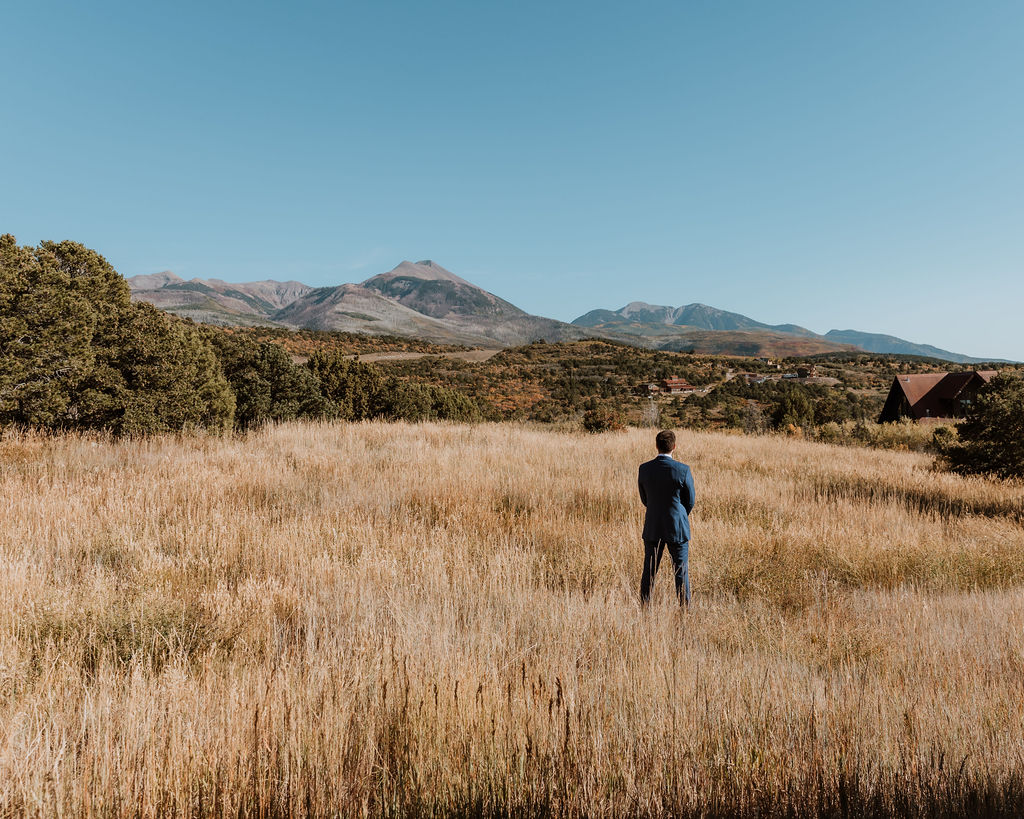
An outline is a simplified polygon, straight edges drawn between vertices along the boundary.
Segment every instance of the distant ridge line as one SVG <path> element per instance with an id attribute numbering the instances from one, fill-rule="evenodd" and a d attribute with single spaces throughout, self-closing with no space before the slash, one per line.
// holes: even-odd
<path id="1" fill-rule="evenodd" d="M 593 338 L 603 338 L 649 348 L 751 356 L 796 356 L 856 351 L 929 357 L 966 364 L 1001 361 L 971 357 L 925 344 L 915 344 L 895 336 L 835 329 L 821 335 L 797 324 L 767 324 L 743 315 L 696 302 L 675 307 L 633 301 L 618 310 L 594 309 L 569 323 L 531 314 L 444 268 L 431 258 L 415 262 L 404 260 L 390 270 L 359 282 L 316 288 L 298 281 L 265 280 L 235 283 L 216 278 L 186 280 L 170 271 L 133 276 L 127 280 L 134 298 L 203 323 L 243 326 L 264 325 L 296 329 L 334 330 L 415 337 L 434 342 L 480 346 L 515 346 L 541 340 L 556 342 Z"/>

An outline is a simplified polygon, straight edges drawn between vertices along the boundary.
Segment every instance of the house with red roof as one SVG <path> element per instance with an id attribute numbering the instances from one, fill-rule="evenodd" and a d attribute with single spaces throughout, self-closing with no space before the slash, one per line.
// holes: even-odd
<path id="1" fill-rule="evenodd" d="M 906 418 L 921 422 L 937 419 L 945 420 L 963 417 L 980 388 L 996 375 L 996 371 L 965 371 L 952 373 L 946 372 L 900 375 L 895 377 L 879 419 L 881 423 L 899 421 Z"/>

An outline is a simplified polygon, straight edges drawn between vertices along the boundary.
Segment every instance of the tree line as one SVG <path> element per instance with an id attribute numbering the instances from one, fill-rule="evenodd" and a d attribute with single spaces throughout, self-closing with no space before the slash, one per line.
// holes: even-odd
<path id="1" fill-rule="evenodd" d="M 303 363 L 296 363 L 282 347 L 241 332 L 200 325 L 131 300 L 128 284 L 97 252 L 69 240 L 21 247 L 10 234 L 0 236 L 0 424 L 51 430 L 101 430 L 130 435 L 201 429 L 220 431 L 249 428 L 267 422 L 306 419 L 476 420 L 482 417 L 480 405 L 465 392 L 434 384 L 404 380 L 336 351 L 317 350 Z M 675 407 L 677 425 L 701 426 L 713 417 L 748 431 L 816 426 L 866 418 L 877 413 L 876 399 L 834 388 L 778 382 L 754 385 L 735 378 L 706 396 L 694 396 Z M 982 389 L 963 422 L 936 434 L 935 447 L 952 470 L 1024 479 L 1024 380 L 1004 374 Z M 628 395 L 628 387 L 593 369 L 591 360 L 570 360 L 543 375 L 553 403 L 565 409 L 582 408 L 586 428 L 610 428 L 610 410 Z M 613 368 L 638 367 L 637 351 L 604 345 L 600 349 Z M 504 353 L 510 366 L 530 360 L 543 344 Z M 686 372 L 693 381 L 714 379 L 714 370 Z"/>
<path id="2" fill-rule="evenodd" d="M 409 383 L 386 377 L 379 368 L 335 353 L 317 352 L 300 365 L 278 346 L 218 328 L 198 325 L 131 299 L 128 284 L 100 254 L 76 242 L 43 242 L 36 246 L 19 246 L 12 235 L 0 235 L 0 424 L 54 430 L 102 430 L 129 435 L 196 429 L 223 431 L 246 428 L 266 422 L 300 419 L 435 419 L 474 420 L 480 413 L 469 397 L 443 386 Z"/>

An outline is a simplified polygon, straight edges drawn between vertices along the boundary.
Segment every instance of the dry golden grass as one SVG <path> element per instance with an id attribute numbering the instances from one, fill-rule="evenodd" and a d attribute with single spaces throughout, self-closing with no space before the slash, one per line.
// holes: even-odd
<path id="1" fill-rule="evenodd" d="M 648 612 L 636 605 L 641 550 L 634 470 L 652 447 L 649 430 L 588 437 L 514 426 L 304 425 L 275 427 L 242 439 L 174 438 L 114 442 L 77 437 L 7 437 L 0 445 L 0 814 L 40 816 L 659 815 L 1018 815 L 1024 802 L 1024 489 L 933 473 L 925 456 L 829 446 L 796 440 L 683 433 L 678 452 L 694 468 L 698 492 L 691 560 L 695 604 L 687 615 L 677 609 L 664 567 Z"/>

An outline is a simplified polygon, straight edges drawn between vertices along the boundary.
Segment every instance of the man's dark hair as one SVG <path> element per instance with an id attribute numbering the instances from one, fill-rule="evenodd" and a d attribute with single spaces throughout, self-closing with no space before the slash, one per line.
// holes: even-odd
<path id="1" fill-rule="evenodd" d="M 663 454 L 672 452 L 675 447 L 676 441 L 676 437 L 674 432 L 670 430 L 661 430 L 656 437 L 656 445 L 658 452 Z"/>

